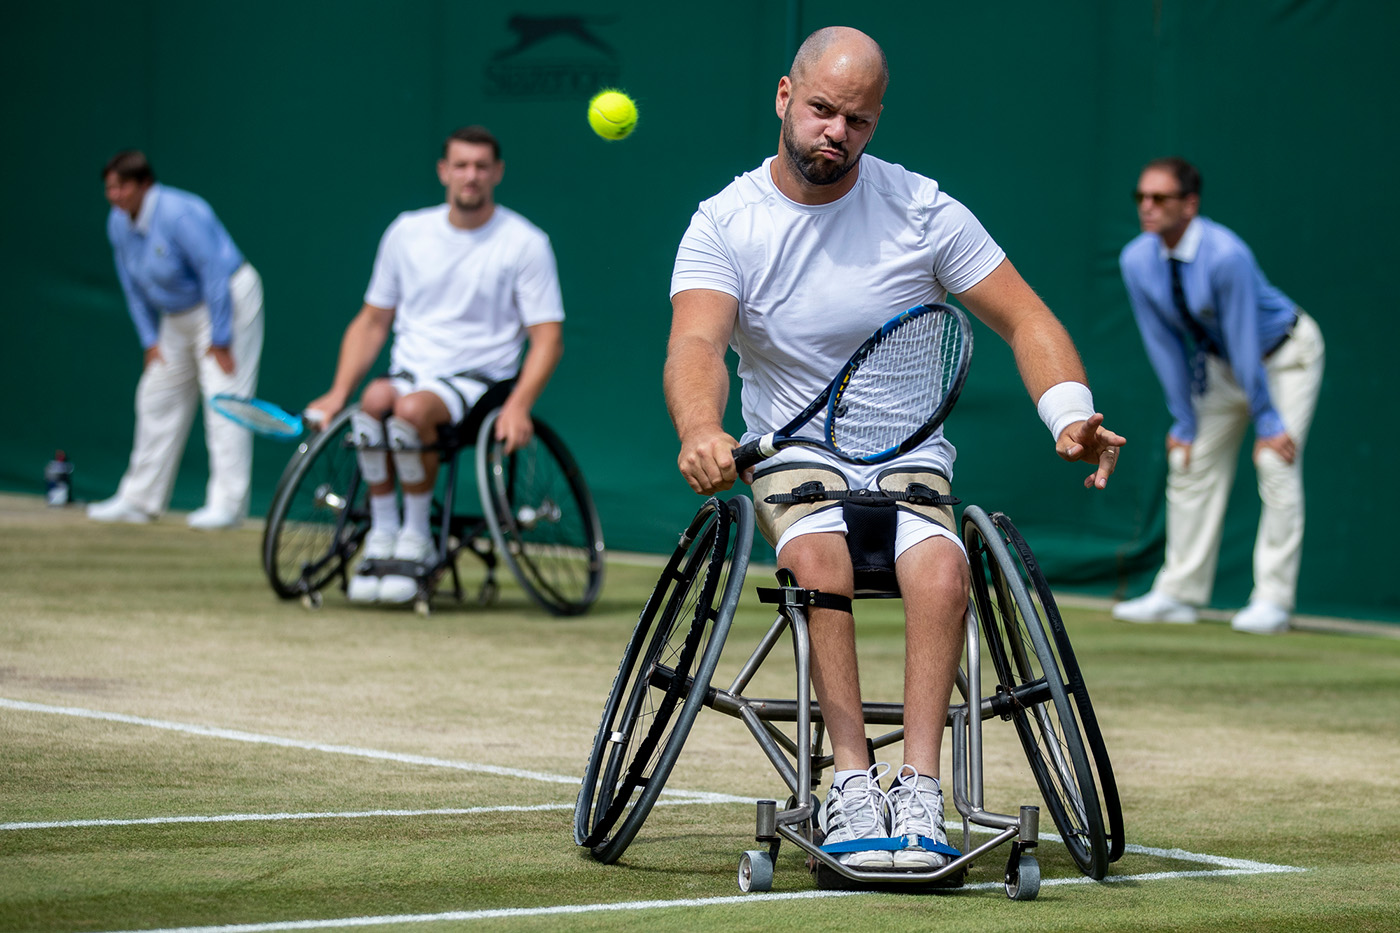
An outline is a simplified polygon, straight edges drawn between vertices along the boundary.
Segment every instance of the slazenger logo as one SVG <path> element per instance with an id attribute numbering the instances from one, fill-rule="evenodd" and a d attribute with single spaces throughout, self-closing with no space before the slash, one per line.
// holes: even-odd
<path id="1" fill-rule="evenodd" d="M 600 87 L 619 83 L 620 65 L 618 52 L 596 33 L 596 28 L 613 22 L 615 18 L 580 15 L 535 16 L 516 14 L 507 19 L 507 27 L 514 37 L 513 45 L 496 51 L 485 70 L 485 90 L 488 96 L 545 98 L 574 96 L 591 93 Z"/>

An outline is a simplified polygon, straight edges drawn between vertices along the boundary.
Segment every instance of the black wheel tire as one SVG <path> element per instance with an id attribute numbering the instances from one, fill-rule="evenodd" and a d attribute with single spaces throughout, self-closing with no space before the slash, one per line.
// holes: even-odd
<path id="1" fill-rule="evenodd" d="M 1071 856 L 1082 872 L 1097 880 L 1107 875 L 1109 848 L 1094 773 L 1074 705 L 1066 689 L 1060 665 L 1041 616 L 1030 594 L 1019 563 L 1012 557 L 999 529 L 982 509 L 970 505 L 964 510 L 963 535 L 972 571 L 973 602 L 982 625 L 985 650 L 991 657 L 1003 698 L 1012 700 L 1007 707 L 1040 792 Z"/>
<path id="2" fill-rule="evenodd" d="M 303 441 L 285 469 L 266 520 L 262 548 L 264 570 L 276 594 L 285 600 L 318 592 L 345 569 L 359 549 L 369 526 L 366 490 L 359 473 L 356 451 L 345 443 L 351 417 L 356 408 L 343 409 L 329 424 Z"/>
<path id="3" fill-rule="evenodd" d="M 643 609 L 625 651 L 606 703 L 585 772 L 575 810 L 575 841 L 603 863 L 613 863 L 628 847 L 653 807 L 677 759 L 707 691 L 743 587 L 752 539 L 752 504 L 740 497 L 726 502 L 712 498 L 703 505 L 686 530 Z"/>
<path id="4" fill-rule="evenodd" d="M 583 614 L 598 598 L 604 577 L 604 544 L 595 505 L 578 465 L 556 433 L 546 424 L 536 418 L 533 438 L 523 447 L 507 455 L 503 444 L 493 438 L 498 411 L 484 418 L 477 437 L 477 474 L 483 509 L 493 542 L 509 568 L 532 600 L 556 616 Z"/>

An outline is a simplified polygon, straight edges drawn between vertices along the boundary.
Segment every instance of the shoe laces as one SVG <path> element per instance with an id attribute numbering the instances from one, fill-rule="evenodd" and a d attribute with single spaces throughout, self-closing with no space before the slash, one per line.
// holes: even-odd
<path id="1" fill-rule="evenodd" d="M 906 764 L 901 768 L 896 780 L 888 795 L 893 808 L 896 834 L 905 835 L 917 833 L 940 842 L 947 841 L 943 829 L 943 797 L 936 778 L 926 778 L 935 783 L 932 789 L 919 785 L 920 774 L 914 767 Z"/>
<path id="2" fill-rule="evenodd" d="M 888 823 L 888 805 L 885 794 L 880 790 L 879 781 L 890 768 L 889 764 L 881 762 L 871 766 L 863 783 L 854 778 L 849 780 L 835 793 L 831 824 L 828 828 L 829 834 L 843 829 L 854 838 L 864 838 L 886 835 Z"/>

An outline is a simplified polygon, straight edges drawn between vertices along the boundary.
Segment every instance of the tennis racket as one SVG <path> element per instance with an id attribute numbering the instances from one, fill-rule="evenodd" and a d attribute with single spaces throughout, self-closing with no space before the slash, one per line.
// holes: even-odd
<path id="1" fill-rule="evenodd" d="M 732 454 L 740 472 L 792 445 L 825 449 L 850 462 L 869 464 L 883 463 L 920 445 L 931 435 L 951 411 L 964 384 L 971 361 L 973 335 L 966 317 L 961 311 L 944 303 L 912 307 L 884 324 L 856 350 L 836 377 L 801 413 L 781 429 L 736 447 Z M 802 437 L 794 434 L 824 408 L 825 420 L 821 437 Z"/>
<path id="2" fill-rule="evenodd" d="M 261 436 L 286 441 L 295 440 L 304 433 L 308 422 L 315 423 L 320 420 L 312 413 L 292 414 L 274 403 L 261 399 L 222 393 L 214 396 L 210 403 L 216 412 Z"/>

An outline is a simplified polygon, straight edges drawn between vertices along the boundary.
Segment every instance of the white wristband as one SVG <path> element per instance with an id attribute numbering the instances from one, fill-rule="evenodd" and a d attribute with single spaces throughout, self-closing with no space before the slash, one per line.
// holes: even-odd
<path id="1" fill-rule="evenodd" d="M 1053 386 L 1042 395 L 1037 404 L 1038 414 L 1056 442 L 1067 427 L 1076 422 L 1086 420 L 1096 412 L 1091 392 L 1087 386 L 1078 382 L 1063 382 Z"/>

